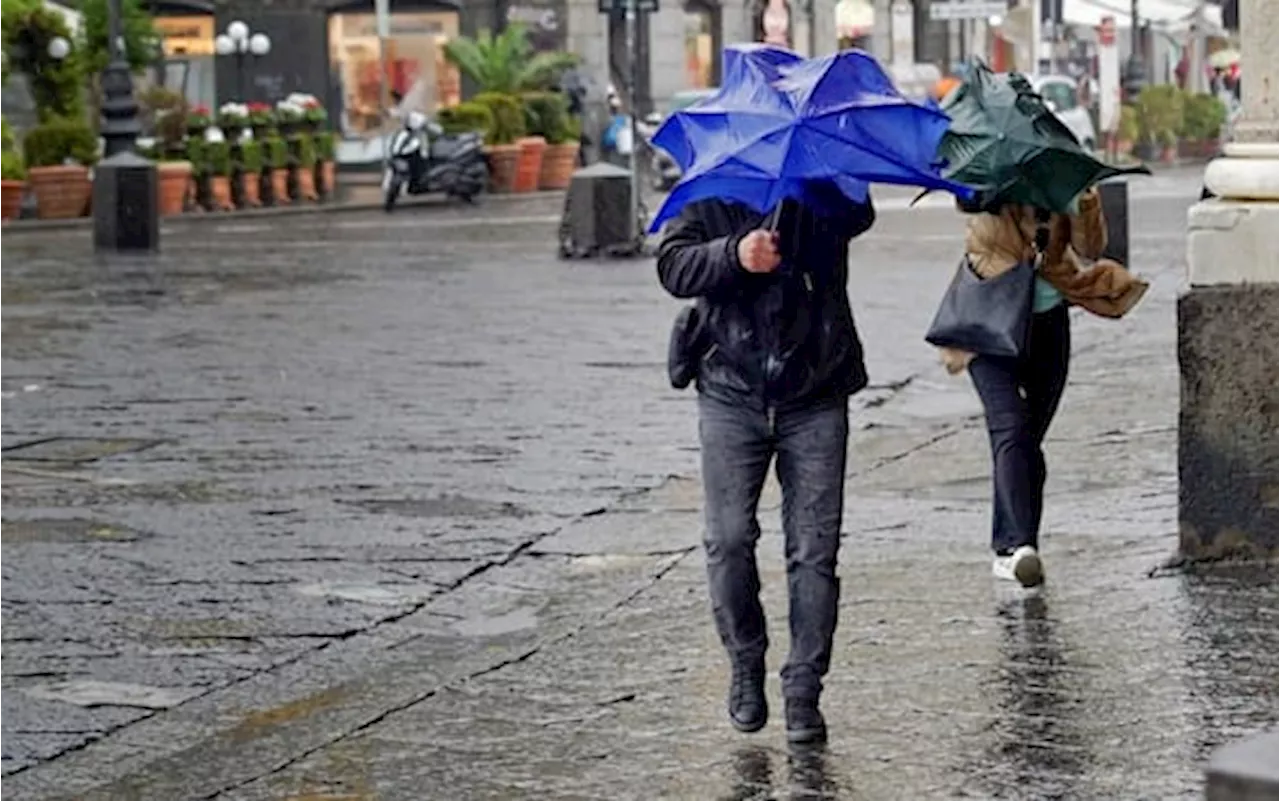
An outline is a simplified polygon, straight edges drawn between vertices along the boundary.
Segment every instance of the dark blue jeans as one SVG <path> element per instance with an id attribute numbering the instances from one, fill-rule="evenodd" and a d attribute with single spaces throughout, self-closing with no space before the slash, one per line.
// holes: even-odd
<path id="1" fill-rule="evenodd" d="M 848 431 L 847 398 L 802 410 L 771 415 L 700 396 L 700 432 L 706 525 L 704 541 L 712 609 L 721 640 L 735 664 L 761 664 L 767 645 L 766 623 L 761 603 L 756 551 L 760 530 L 756 512 L 762 487 L 773 459 L 783 496 L 782 513 L 789 596 L 791 649 L 781 675 L 784 697 L 816 698 L 821 690 L 821 679 L 828 670 L 837 616 L 839 581 L 835 574 L 843 506 L 843 489 Z"/>
<path id="2" fill-rule="evenodd" d="M 1043 491 L 1047 475 L 1042 442 L 1057 409 L 1067 378 L 1070 349 L 1069 312 L 1064 304 L 1033 316 L 1029 349 L 1022 360 L 979 356 L 970 363 L 968 370 L 984 407 L 993 460 L 992 549 L 998 553 L 1007 553 L 1023 545 L 1039 546 L 1038 539 L 1043 507 Z"/>

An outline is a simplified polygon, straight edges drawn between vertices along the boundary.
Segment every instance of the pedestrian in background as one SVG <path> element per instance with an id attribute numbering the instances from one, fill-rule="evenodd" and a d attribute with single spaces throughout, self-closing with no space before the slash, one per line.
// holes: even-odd
<path id="1" fill-rule="evenodd" d="M 830 660 L 840 590 L 836 570 L 842 516 L 849 396 L 866 385 L 867 377 L 846 289 L 849 241 L 871 227 L 875 213 L 870 203 L 852 204 L 830 185 L 822 208 L 844 208 L 844 213 L 828 216 L 785 201 L 772 224 L 745 206 L 713 199 L 690 204 L 669 224 L 657 258 L 660 283 L 675 297 L 698 299 L 691 311 L 696 321 L 673 335 L 674 386 L 696 379 L 706 523 L 704 542 L 713 617 L 732 667 L 727 709 L 732 726 L 743 732 L 759 731 L 768 719 L 765 685 L 766 622 L 761 602 L 755 546 L 761 533 L 756 511 L 767 473 L 774 462 L 782 493 L 791 649 L 781 673 L 788 741 L 799 743 L 825 740 L 827 732 L 818 701 Z"/>
<path id="2" fill-rule="evenodd" d="M 1075 214 L 1052 213 L 1024 204 L 1006 204 L 976 212 L 968 221 L 964 248 L 969 268 L 983 279 L 991 279 L 1020 264 L 1039 264 L 1034 286 L 1029 344 L 1020 358 L 989 356 L 942 348 L 944 362 L 951 373 L 967 368 L 983 406 L 993 461 L 993 498 L 991 546 L 994 552 L 993 575 L 1029 586 L 1040 585 L 1045 575 L 1038 547 L 1047 471 L 1042 445 L 1067 381 L 1070 347 L 1069 305 L 1077 305 L 1096 315 L 1116 319 L 1129 311 L 1142 297 L 1148 285 L 1116 262 L 1101 258 L 1107 243 L 1107 229 L 1096 185 L 1077 197 Z"/>

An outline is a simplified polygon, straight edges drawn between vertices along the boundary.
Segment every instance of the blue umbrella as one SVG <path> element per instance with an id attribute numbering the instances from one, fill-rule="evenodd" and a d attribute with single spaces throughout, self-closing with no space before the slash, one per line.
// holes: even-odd
<path id="1" fill-rule="evenodd" d="M 717 93 L 670 116 L 651 138 L 653 144 L 669 154 L 684 173 L 694 164 L 696 142 L 701 144 L 709 127 L 728 126 L 728 115 L 761 110 L 772 104 L 774 92 L 767 85 L 781 77 L 780 68 L 803 61 L 802 57 L 792 51 L 774 45 L 761 43 L 746 43 L 727 46 L 723 52 L 721 88 Z M 745 86 L 751 86 L 753 91 L 742 91 Z"/>
<path id="2" fill-rule="evenodd" d="M 790 197 L 823 211 L 836 211 L 829 193 L 813 192 L 815 184 L 834 185 L 847 199 L 865 201 L 868 182 L 896 183 L 950 191 L 968 198 L 969 188 L 941 177 L 936 159 L 937 147 L 949 124 L 945 114 L 903 98 L 873 58 L 856 49 L 823 58 L 805 60 L 776 48 L 735 48 L 726 50 L 726 83 L 718 94 L 670 117 L 654 136 L 654 143 L 670 152 L 684 168 L 684 175 L 655 217 L 650 230 L 655 231 L 688 203 L 714 197 L 739 201 L 763 213 Z"/>

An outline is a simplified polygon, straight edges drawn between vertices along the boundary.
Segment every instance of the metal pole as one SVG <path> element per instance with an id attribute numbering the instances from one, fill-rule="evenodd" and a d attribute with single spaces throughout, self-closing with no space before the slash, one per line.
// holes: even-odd
<path id="1" fill-rule="evenodd" d="M 121 18 L 120 0 L 111 0 L 108 4 L 108 44 L 109 62 L 101 76 L 103 98 L 101 107 L 102 119 L 100 132 L 104 140 L 104 156 L 108 157 L 134 149 L 140 129 L 131 73 L 120 42 Z"/>
<path id="2" fill-rule="evenodd" d="M 629 229 L 632 233 L 632 238 L 638 241 L 641 234 L 639 222 L 639 147 L 636 112 L 638 73 L 638 60 L 636 52 L 637 36 L 637 0 L 626 0 L 626 47 L 628 63 L 627 111 L 629 120 L 632 144 L 630 158 L 630 203 L 629 207 L 630 219 Z"/>
<path id="3" fill-rule="evenodd" d="M 238 102 L 244 103 L 246 100 L 244 78 L 244 64 L 246 56 L 245 48 L 247 48 L 247 42 L 245 43 L 237 43 L 236 60 Z"/>

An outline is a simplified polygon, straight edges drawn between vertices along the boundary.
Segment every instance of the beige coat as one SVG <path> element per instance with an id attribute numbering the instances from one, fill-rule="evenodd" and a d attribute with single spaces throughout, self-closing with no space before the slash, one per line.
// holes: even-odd
<path id="1" fill-rule="evenodd" d="M 1135 306 L 1148 288 L 1147 282 L 1133 275 L 1117 262 L 1100 258 L 1107 243 L 1107 230 L 1096 186 L 1080 196 L 1076 215 L 1053 214 L 1049 222 L 1049 237 L 1039 275 L 1061 292 L 1067 302 L 1104 317 L 1119 318 Z M 1033 260 L 1036 228 L 1035 211 L 1031 206 L 1007 206 L 998 214 L 979 214 L 971 216 L 966 231 L 965 250 L 974 271 L 985 279 L 1001 274 L 1020 262 Z M 958 373 L 966 367 L 974 354 L 954 349 L 942 348 L 943 361 L 949 372 Z"/>

